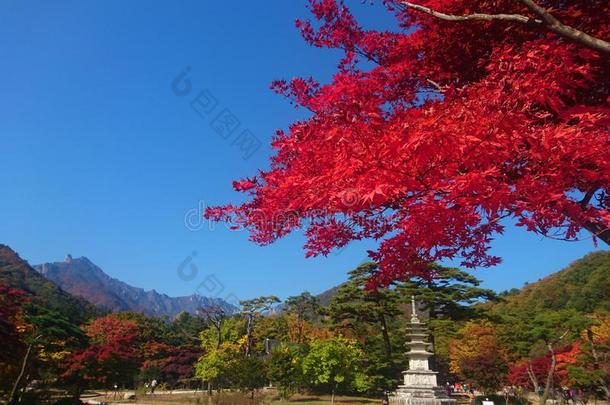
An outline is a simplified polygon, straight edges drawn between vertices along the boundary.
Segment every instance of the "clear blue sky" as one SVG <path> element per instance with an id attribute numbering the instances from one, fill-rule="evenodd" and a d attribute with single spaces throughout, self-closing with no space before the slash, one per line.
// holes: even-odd
<path id="1" fill-rule="evenodd" d="M 224 291 L 208 285 L 213 295 L 247 298 L 263 294 L 276 294 L 283 298 L 307 290 L 318 293 L 344 280 L 346 272 L 362 261 L 370 244 L 359 243 L 327 258 L 304 259 L 301 235 L 294 235 L 265 248 L 249 243 L 246 234 L 224 228 L 188 230 L 184 218 L 201 204 L 219 204 L 241 198 L 231 190 L 231 180 L 254 173 L 267 164 L 271 134 L 304 114 L 267 89 L 271 80 L 309 74 L 326 81 L 332 72 L 338 53 L 307 47 L 294 27 L 294 19 L 306 16 L 305 0 L 223 1 L 62 1 L 58 2 L 11 0 L 0 3 L 0 123 L 2 191 L 0 198 L 0 242 L 9 244 L 31 263 L 62 260 L 66 253 L 88 257 L 111 275 L 136 286 L 176 295 L 192 294 L 210 273 L 224 286 Z M 572 243 L 550 241 L 512 229 L 493 246 L 506 261 L 495 269 L 476 271 L 486 286 L 500 290 L 523 285 L 556 270 L 593 249 L 592 242 Z M 249 129 L 264 145 L 245 161 L 239 148 L 212 131 L 210 117 L 199 117 L 189 105 L 190 96 L 179 97 L 171 92 L 171 81 L 188 65 L 194 94 L 207 88 L 219 103 L 215 112 L 227 107 L 241 122 L 240 129 Z M 393 19 L 382 8 L 363 5 L 357 0 L 348 2 L 368 25 L 391 28 Z M 181 279 L 175 269 L 193 253 L 198 273 L 192 281 Z"/>

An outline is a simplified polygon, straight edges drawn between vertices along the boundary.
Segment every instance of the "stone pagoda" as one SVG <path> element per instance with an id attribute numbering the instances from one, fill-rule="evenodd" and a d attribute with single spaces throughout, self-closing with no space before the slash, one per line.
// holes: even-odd
<path id="1" fill-rule="evenodd" d="M 429 350 L 431 345 L 428 341 L 429 335 L 424 323 L 418 319 L 414 296 L 412 299 L 412 314 L 409 326 L 409 331 L 408 336 L 410 340 L 408 344 L 410 349 L 407 355 L 409 362 L 409 369 L 403 372 L 404 380 L 404 384 L 399 386 L 396 392 L 392 393 L 389 398 L 390 405 L 456 405 L 458 401 L 449 398 L 444 388 L 438 386 L 437 379 L 437 372 L 430 370 L 429 365 L 429 358 L 434 354 Z"/>

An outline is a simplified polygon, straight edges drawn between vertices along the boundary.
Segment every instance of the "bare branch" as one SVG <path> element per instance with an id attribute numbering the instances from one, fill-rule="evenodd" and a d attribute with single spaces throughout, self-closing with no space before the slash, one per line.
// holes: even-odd
<path id="1" fill-rule="evenodd" d="M 539 18 L 534 18 L 519 14 L 495 14 L 475 13 L 464 15 L 456 15 L 443 13 L 421 5 L 412 3 L 408 1 L 399 1 L 403 6 L 428 14 L 443 20 L 456 22 L 477 20 L 480 21 L 488 21 L 499 20 L 539 26 L 591 49 L 610 55 L 610 42 L 604 40 L 590 35 L 584 32 L 567 25 L 563 24 L 545 9 L 532 0 L 519 0 L 524 4 Z"/>

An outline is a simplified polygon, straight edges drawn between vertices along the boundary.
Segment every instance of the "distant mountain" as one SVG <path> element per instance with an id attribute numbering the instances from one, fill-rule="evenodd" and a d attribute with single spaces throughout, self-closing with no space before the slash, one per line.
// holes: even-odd
<path id="1" fill-rule="evenodd" d="M 57 312 L 76 324 L 81 324 L 99 312 L 91 304 L 82 298 L 76 297 L 63 290 L 54 283 L 43 277 L 14 251 L 6 245 L 0 244 L 0 282 L 6 285 L 14 288 L 18 288 L 24 291 L 33 304 L 37 304 L 46 308 Z"/>
<path id="2" fill-rule="evenodd" d="M 85 257 L 73 258 L 69 254 L 63 262 L 47 263 L 35 266 L 37 271 L 69 293 L 84 298 L 88 301 L 102 308 L 112 311 L 131 311 L 140 312 L 152 316 L 167 316 L 171 318 L 183 312 L 195 313 L 201 307 L 219 306 L 229 313 L 235 312 L 237 308 L 222 299 L 205 297 L 195 294 L 189 296 L 173 297 L 154 291 L 146 291 L 110 277 L 100 268 Z"/>
<path id="3" fill-rule="evenodd" d="M 341 287 L 347 283 L 343 283 L 337 286 L 336 286 L 324 291 L 316 296 L 317 301 L 320 306 L 328 306 L 330 303 L 332 299 L 338 292 Z"/>

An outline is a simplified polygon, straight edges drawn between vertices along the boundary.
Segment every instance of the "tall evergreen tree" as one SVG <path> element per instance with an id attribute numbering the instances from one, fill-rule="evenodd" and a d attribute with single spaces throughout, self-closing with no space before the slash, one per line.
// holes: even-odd
<path id="1" fill-rule="evenodd" d="M 390 328 L 396 323 L 396 318 L 401 312 L 399 308 L 399 296 L 395 289 L 387 288 L 366 288 L 377 270 L 377 266 L 373 263 L 366 263 L 351 271 L 347 282 L 340 287 L 328 306 L 323 310 L 335 329 L 346 330 L 360 339 L 360 343 L 365 354 L 363 365 L 365 371 L 373 381 L 373 385 L 380 390 L 393 389 L 397 385 L 402 365 L 401 350 L 404 336 L 396 330 L 391 332 Z"/>

